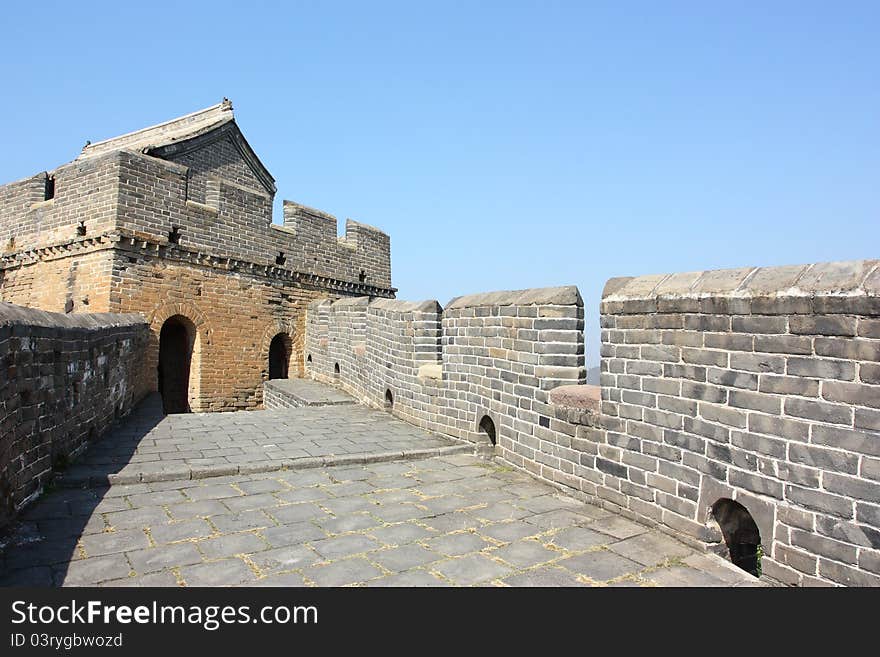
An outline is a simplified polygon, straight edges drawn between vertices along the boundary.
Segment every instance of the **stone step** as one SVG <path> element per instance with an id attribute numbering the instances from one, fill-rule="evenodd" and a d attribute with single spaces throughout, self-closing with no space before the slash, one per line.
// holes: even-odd
<path id="1" fill-rule="evenodd" d="M 276 409 L 295 408 L 310 406 L 346 405 L 358 403 L 353 397 L 331 386 L 308 379 L 294 378 L 296 379 L 277 379 L 266 381 L 263 385 L 264 408 L 268 410 Z"/>
<path id="2" fill-rule="evenodd" d="M 75 466 L 56 476 L 55 485 L 66 488 L 97 487 L 127 484 L 190 480 L 241 474 L 251 474 L 284 470 L 300 470 L 332 466 L 357 465 L 382 462 L 414 460 L 474 452 L 474 445 L 470 444 L 455 445 L 397 451 L 354 454 L 346 454 L 261 461 L 248 463 L 195 467 L 151 468 L 146 464 L 139 468 L 129 466 L 124 472 L 109 473 L 104 469 L 96 467 Z"/>

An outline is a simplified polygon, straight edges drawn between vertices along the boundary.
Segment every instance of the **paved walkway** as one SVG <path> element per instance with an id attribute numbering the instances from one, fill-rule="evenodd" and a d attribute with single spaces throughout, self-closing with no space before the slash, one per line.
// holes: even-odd
<path id="1" fill-rule="evenodd" d="M 355 405 L 270 412 L 173 416 L 158 421 L 148 406 L 122 429 L 92 449 L 81 467 L 98 473 L 181 460 L 186 466 L 164 471 L 168 480 L 97 486 L 97 474 L 89 487 L 54 489 L 24 511 L 0 554 L 0 585 L 215 586 L 248 585 L 273 586 L 437 586 L 460 585 L 537 586 L 750 586 L 759 581 L 716 556 L 702 555 L 656 531 L 558 494 L 556 490 L 506 466 L 468 454 L 449 454 L 413 460 L 387 460 L 389 451 L 429 445 L 435 452 L 451 443 L 396 421 L 387 414 Z M 247 464 L 313 458 L 331 454 L 356 455 L 360 464 L 245 472 Z M 192 479 L 193 468 L 222 463 L 236 464 L 238 474 Z"/>
<path id="2" fill-rule="evenodd" d="M 230 413 L 209 413 L 162 415 L 160 397 L 155 395 L 143 402 L 123 426 L 112 431 L 89 450 L 79 462 L 64 473 L 63 482 L 65 486 L 124 484 L 272 471 L 284 468 L 305 468 L 361 462 L 369 455 L 371 460 L 425 457 L 472 450 L 469 446 L 423 431 L 389 415 L 360 405 L 321 405 L 296 408 Z"/>

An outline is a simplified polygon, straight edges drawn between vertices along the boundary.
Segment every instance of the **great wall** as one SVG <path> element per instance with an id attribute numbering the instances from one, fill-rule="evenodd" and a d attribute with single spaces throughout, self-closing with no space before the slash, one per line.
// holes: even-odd
<path id="1" fill-rule="evenodd" d="M 297 405 L 276 379 L 305 377 L 327 384 L 416 427 L 446 437 L 607 511 L 667 533 L 697 550 L 717 552 L 749 571 L 786 585 L 880 585 L 880 260 L 683 273 L 608 280 L 601 301 L 601 386 L 585 385 L 583 301 L 576 287 L 494 292 L 458 297 L 446 303 L 397 301 L 391 282 L 389 237 L 377 229 L 349 220 L 342 238 L 332 216 L 285 201 L 283 226 L 272 225 L 273 180 L 242 136 L 226 100 L 213 108 L 86 148 L 71 164 L 0 188 L 0 354 L 3 376 L 0 392 L 0 491 L 6 523 L 27 507 L 54 477 L 149 395 L 159 391 L 167 413 L 284 408 Z"/>

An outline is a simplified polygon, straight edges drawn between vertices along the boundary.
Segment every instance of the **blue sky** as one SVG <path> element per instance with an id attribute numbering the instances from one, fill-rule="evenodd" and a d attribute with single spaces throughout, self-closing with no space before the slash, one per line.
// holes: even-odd
<path id="1" fill-rule="evenodd" d="M 227 96 L 233 101 L 240 126 L 277 181 L 279 196 L 381 227 L 392 236 L 393 278 L 401 298 L 447 300 L 462 293 L 576 283 L 586 302 L 587 364 L 598 363 L 598 304 L 603 283 L 611 276 L 880 257 L 880 3 L 874 2 L 375 2 L 196 3 L 17 3 L 4 6 L 5 34 L 0 46 L 4 93 L 0 108 L 0 182 L 18 179 L 73 159 L 87 139 L 96 141 L 206 107 Z"/>

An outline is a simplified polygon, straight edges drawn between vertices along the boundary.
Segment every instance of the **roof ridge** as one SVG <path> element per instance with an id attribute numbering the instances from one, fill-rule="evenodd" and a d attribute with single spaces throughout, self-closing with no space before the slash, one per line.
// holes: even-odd
<path id="1" fill-rule="evenodd" d="M 231 101 L 224 97 L 222 101 L 216 104 L 166 121 L 92 143 L 87 142 L 77 159 L 96 153 L 102 152 L 106 146 L 115 142 L 136 142 L 139 135 L 144 135 L 167 128 L 176 124 L 196 123 L 193 119 L 202 117 L 206 119 L 213 114 L 217 114 L 215 124 L 221 120 L 234 119 L 233 108 Z M 223 116 L 227 112 L 229 113 L 228 117 Z"/>

